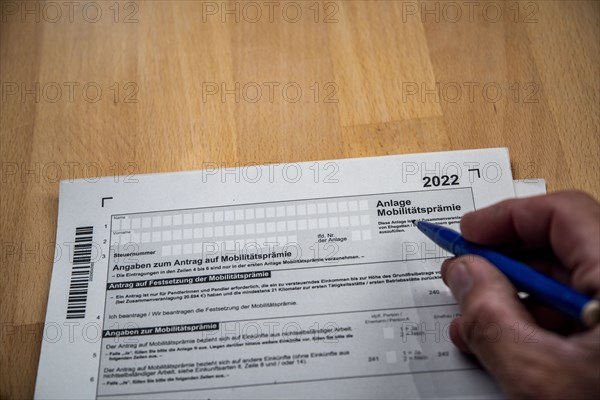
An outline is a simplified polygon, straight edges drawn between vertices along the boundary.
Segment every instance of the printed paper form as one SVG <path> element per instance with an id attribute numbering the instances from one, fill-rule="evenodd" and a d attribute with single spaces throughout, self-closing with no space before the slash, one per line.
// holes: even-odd
<path id="1" fill-rule="evenodd" d="M 526 197 L 539 195 L 546 194 L 546 184 L 545 179 L 538 178 L 539 179 L 518 180 L 514 180 L 515 197 Z"/>
<path id="2" fill-rule="evenodd" d="M 37 398 L 150 397 L 349 398 L 415 396 L 434 397 L 499 396 L 499 391 L 486 374 L 460 354 L 448 340 L 447 326 L 459 310 L 437 272 L 444 254 L 420 235 L 409 222 L 416 218 L 457 226 L 461 214 L 515 195 L 506 148 L 393 156 L 138 176 L 104 178 L 96 182 L 77 181 L 61 183 L 56 249 L 71 249 L 70 256 L 56 257 L 36 391 Z"/>

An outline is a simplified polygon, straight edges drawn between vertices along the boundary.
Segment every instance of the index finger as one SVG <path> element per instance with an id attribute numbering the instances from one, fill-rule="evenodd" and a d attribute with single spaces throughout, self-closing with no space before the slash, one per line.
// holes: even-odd
<path id="1" fill-rule="evenodd" d="M 506 200 L 495 205 L 464 215 L 461 221 L 461 232 L 467 240 L 485 245 L 495 245 L 520 243 L 535 247 L 550 246 L 563 265 L 573 272 L 573 283 L 578 289 L 588 291 L 600 289 L 600 205 L 590 196 L 581 192 L 559 192 L 551 194 L 527 198 Z"/>

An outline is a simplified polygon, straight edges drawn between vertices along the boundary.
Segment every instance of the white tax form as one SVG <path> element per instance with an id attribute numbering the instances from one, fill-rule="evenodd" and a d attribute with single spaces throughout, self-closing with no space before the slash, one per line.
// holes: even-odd
<path id="1" fill-rule="evenodd" d="M 448 325 L 460 310 L 439 274 L 441 260 L 448 256 L 414 229 L 410 220 L 424 219 L 456 228 L 463 213 L 515 196 L 507 149 L 472 150 L 220 169 L 213 168 L 198 171 L 61 182 L 55 258 L 36 388 L 36 398 L 331 398 L 500 397 L 499 389 L 487 374 L 455 348 L 449 340 Z"/>

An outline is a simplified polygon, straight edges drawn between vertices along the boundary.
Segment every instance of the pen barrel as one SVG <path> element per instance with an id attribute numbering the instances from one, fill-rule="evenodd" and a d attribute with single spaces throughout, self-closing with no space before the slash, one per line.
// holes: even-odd
<path id="1" fill-rule="evenodd" d="M 472 244 L 461 238 L 453 244 L 453 253 L 457 255 L 464 255 L 471 254 L 479 256 L 487 260 L 503 273 L 519 291 L 523 291 L 538 300 L 556 308 L 566 314 L 576 319 L 581 320 L 583 311 L 586 305 L 592 301 L 592 299 L 518 261 L 512 259 L 494 251 Z"/>

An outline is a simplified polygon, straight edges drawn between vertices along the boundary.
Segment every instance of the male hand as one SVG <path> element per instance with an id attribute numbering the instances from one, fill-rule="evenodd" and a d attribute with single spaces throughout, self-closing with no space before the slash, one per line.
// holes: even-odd
<path id="1" fill-rule="evenodd" d="M 514 287 L 500 271 L 483 259 L 475 256 L 463 256 L 447 260 L 442 266 L 442 277 L 460 303 L 461 316 L 453 321 L 450 327 L 450 336 L 455 345 L 463 351 L 474 355 L 499 383 L 509 398 L 595 398 L 600 392 L 600 325 L 586 330 L 579 324 L 537 302 L 520 300 Z M 508 200 L 478 211 L 466 214 L 461 221 L 461 233 L 469 241 L 505 250 L 512 249 L 511 257 L 519 258 L 535 268 L 594 298 L 600 298 L 600 205 L 588 195 L 577 192 L 560 192 L 531 198 Z"/>

